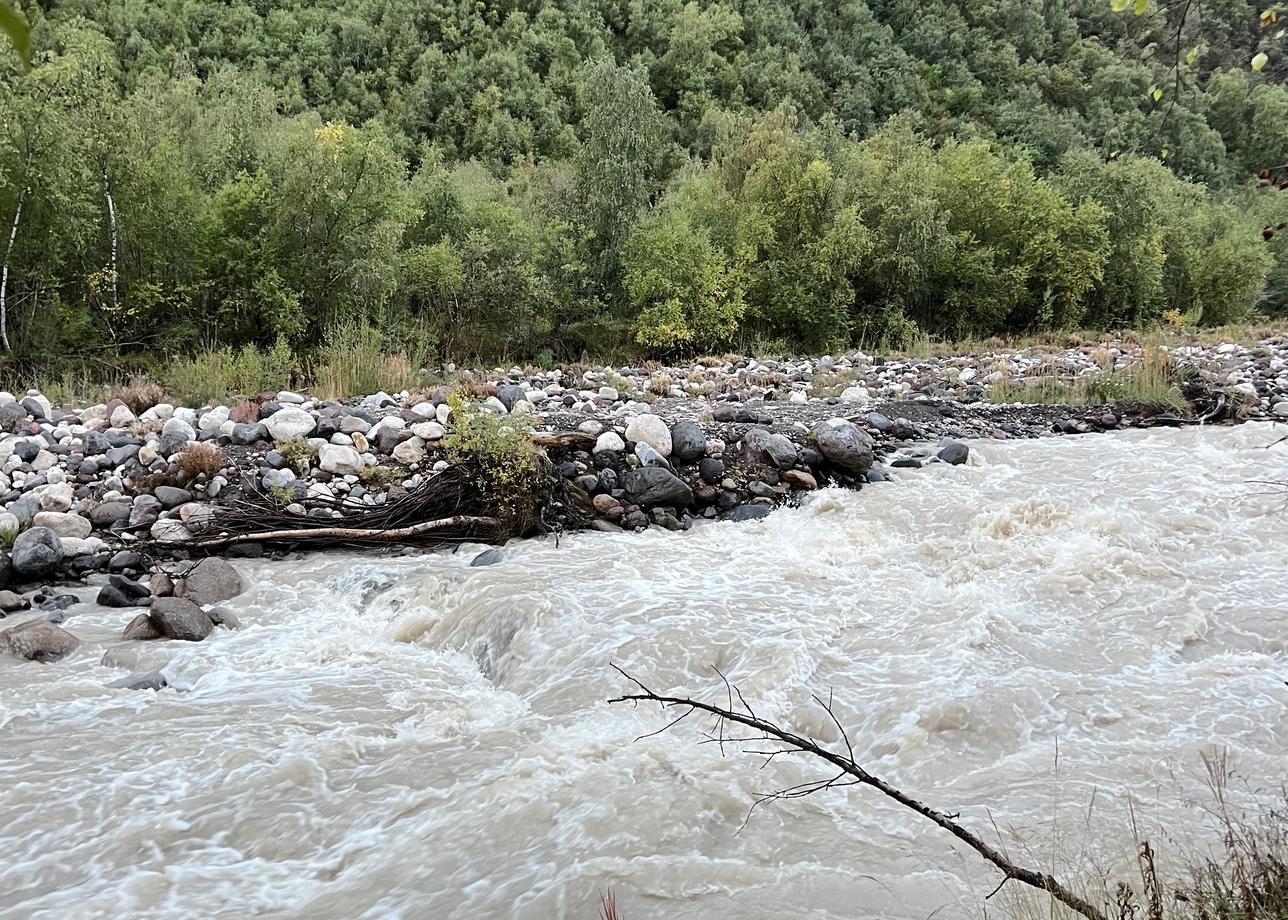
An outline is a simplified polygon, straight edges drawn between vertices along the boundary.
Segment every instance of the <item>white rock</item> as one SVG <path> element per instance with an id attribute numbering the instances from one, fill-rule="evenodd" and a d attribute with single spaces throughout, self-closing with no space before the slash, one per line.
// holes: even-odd
<path id="1" fill-rule="evenodd" d="M 150 535 L 154 540 L 165 541 L 182 541 L 191 539 L 194 534 L 180 521 L 173 518 L 161 518 L 154 523 L 150 529 Z"/>
<path id="2" fill-rule="evenodd" d="M 406 426 L 406 422 L 399 416 L 394 416 L 390 415 L 381 419 L 372 427 L 368 433 L 370 439 L 374 439 L 380 430 L 386 428 L 390 430 L 397 431 L 405 430 Z"/>
<path id="3" fill-rule="evenodd" d="M 222 406 L 217 406 L 202 415 L 198 422 L 198 428 L 202 430 L 212 430 L 219 429 L 225 421 L 229 420 L 229 408 Z"/>
<path id="4" fill-rule="evenodd" d="M 324 443 L 318 449 L 318 464 L 323 470 L 340 475 L 356 474 L 363 466 L 361 455 L 353 447 Z"/>
<path id="5" fill-rule="evenodd" d="M 0 405 L 6 405 L 17 401 L 13 394 L 7 391 L 0 391 Z"/>
<path id="6" fill-rule="evenodd" d="M 1273 408 L 1273 414 L 1278 417 L 1284 418 L 1288 418 L 1288 400 L 1277 403 Z"/>
<path id="7" fill-rule="evenodd" d="M 0 511 L 0 533 L 15 534 L 20 530 L 20 523 L 17 517 L 9 511 Z"/>
<path id="8" fill-rule="evenodd" d="M 497 415 L 504 416 L 509 413 L 502 401 L 497 397 L 493 396 L 489 396 L 481 405 L 484 410 L 491 412 Z"/>
<path id="9" fill-rule="evenodd" d="M 92 526 L 89 520 L 75 513 L 55 511 L 42 511 L 36 513 L 33 518 L 33 526 L 48 528 L 60 537 L 84 538 L 89 536 L 92 531 Z"/>
<path id="10" fill-rule="evenodd" d="M 788 402 L 794 404 L 803 404 L 808 402 L 808 394 L 803 390 L 793 390 L 789 393 Z"/>
<path id="11" fill-rule="evenodd" d="M 287 406 L 280 409 L 267 418 L 263 423 L 274 440 L 284 440 L 295 437 L 302 437 L 313 431 L 316 425 L 316 421 L 310 413 L 300 408 Z"/>
<path id="12" fill-rule="evenodd" d="M 601 434 L 597 439 L 592 452 L 597 453 L 604 451 L 621 451 L 625 450 L 625 443 L 620 435 L 613 431 L 608 431 Z"/>
<path id="13" fill-rule="evenodd" d="M 281 391 L 277 393 L 276 399 L 279 404 L 289 404 L 298 405 L 305 402 L 305 398 L 303 395 L 289 391 Z"/>
<path id="14" fill-rule="evenodd" d="M 656 450 L 662 457 L 669 457 L 672 450 L 672 442 L 671 433 L 664 420 L 655 415 L 650 414 L 636 415 L 628 422 L 625 433 L 627 441 L 645 443 Z"/>
<path id="15" fill-rule="evenodd" d="M 415 464 L 421 462 L 425 455 L 424 443 L 419 437 L 414 437 L 396 445 L 391 452 L 391 456 L 395 461 L 407 465 Z"/>
<path id="16" fill-rule="evenodd" d="M 599 435 L 603 430 L 603 425 L 595 420 L 591 419 L 582 422 L 577 426 L 577 430 L 590 435 Z"/>
<path id="17" fill-rule="evenodd" d="M 162 434 L 178 434 L 183 436 L 186 440 L 191 441 L 196 439 L 196 432 L 190 423 L 179 417 L 171 417 L 162 424 Z"/>
<path id="18" fill-rule="evenodd" d="M 60 541 L 65 558 L 83 555 L 93 555 L 108 550 L 107 544 L 101 539 L 97 537 L 80 538 L 72 537 L 61 537 Z"/>
<path id="19" fill-rule="evenodd" d="M 149 443 L 142 446 L 139 451 L 138 458 L 138 462 L 143 466 L 149 466 L 159 458 L 159 454 L 155 444 Z"/>
<path id="20" fill-rule="evenodd" d="M 444 427 L 437 422 L 425 422 L 412 425 L 411 430 L 416 437 L 426 441 L 434 441 L 439 440 L 445 436 L 446 432 Z"/>
<path id="21" fill-rule="evenodd" d="M 74 501 L 74 494 L 72 486 L 67 483 L 45 486 L 40 492 L 39 499 L 40 506 L 43 510 L 59 512 L 69 511 Z"/>
<path id="22" fill-rule="evenodd" d="M 617 401 L 620 397 L 619 390 L 613 387 L 605 385 L 600 387 L 596 395 L 600 398 L 610 401 Z"/>
<path id="23" fill-rule="evenodd" d="M 354 446 L 354 441 L 351 436 L 342 432 L 335 432 L 330 438 L 329 443 L 333 445 L 350 446 Z"/>
<path id="24" fill-rule="evenodd" d="M 722 456 L 726 449 L 726 443 L 723 439 L 715 438 L 711 438 L 706 441 L 705 452 L 707 456 L 714 457 L 718 457 Z"/>
<path id="25" fill-rule="evenodd" d="M 853 386 L 845 389 L 841 394 L 841 399 L 847 401 L 863 401 L 869 399 L 869 392 L 867 388 L 862 386 Z"/>
<path id="26" fill-rule="evenodd" d="M 432 403 L 425 400 L 414 405 L 411 409 L 411 411 L 427 419 L 436 417 L 436 406 Z"/>
<path id="27" fill-rule="evenodd" d="M 119 405 L 111 411 L 110 420 L 112 427 L 119 428 L 127 427 L 137 421 L 137 419 L 133 412 L 125 405 Z"/>
<path id="28" fill-rule="evenodd" d="M 446 425 L 450 421 L 452 409 L 447 403 L 442 403 L 437 407 L 435 416 L 440 424 Z"/>

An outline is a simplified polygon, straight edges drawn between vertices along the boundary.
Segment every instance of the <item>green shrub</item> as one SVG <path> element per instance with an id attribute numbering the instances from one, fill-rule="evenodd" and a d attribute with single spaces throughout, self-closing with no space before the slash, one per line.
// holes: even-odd
<path id="1" fill-rule="evenodd" d="M 286 458 L 296 472 L 302 473 L 308 470 L 318 452 L 317 448 L 305 438 L 297 436 L 280 441 L 275 445 L 275 449 Z"/>

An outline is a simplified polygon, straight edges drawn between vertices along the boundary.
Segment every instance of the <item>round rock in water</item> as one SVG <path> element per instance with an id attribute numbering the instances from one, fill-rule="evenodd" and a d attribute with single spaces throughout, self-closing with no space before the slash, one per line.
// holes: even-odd
<path id="1" fill-rule="evenodd" d="M 166 638 L 188 641 L 200 641 L 210 635 L 214 628 L 214 624 L 210 617 L 194 603 L 183 598 L 173 597 L 163 597 L 153 600 L 150 617 L 153 624 Z"/>
<path id="2" fill-rule="evenodd" d="M 61 659 L 76 649 L 80 643 L 74 636 L 47 620 L 40 619 L 29 621 L 18 626 L 0 633 L 0 647 L 18 657 L 34 661 L 46 662 Z"/>
<path id="3" fill-rule="evenodd" d="M 182 578 L 177 587 L 177 592 L 183 597 L 199 605 L 213 604 L 235 597 L 244 591 L 244 584 L 240 575 L 232 565 L 223 559 L 216 557 L 210 557 L 200 561 Z"/>

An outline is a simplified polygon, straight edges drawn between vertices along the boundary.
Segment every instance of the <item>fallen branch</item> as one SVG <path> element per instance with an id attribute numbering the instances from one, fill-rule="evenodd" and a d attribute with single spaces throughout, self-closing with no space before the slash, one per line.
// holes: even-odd
<path id="1" fill-rule="evenodd" d="M 824 789 L 848 785 L 867 785 L 938 825 L 973 849 L 1002 872 L 1004 877 L 994 894 L 1008 881 L 1013 880 L 1043 891 L 1076 913 L 1090 920 L 1107 920 L 1106 915 L 1098 908 L 1066 887 L 1051 875 L 1016 865 L 1003 854 L 956 821 L 956 817 L 925 805 L 870 773 L 855 761 L 850 742 L 830 703 L 814 697 L 840 731 L 847 753 L 839 754 L 826 749 L 813 740 L 787 730 L 768 720 L 758 717 L 737 689 L 725 680 L 729 705 L 723 707 L 683 697 L 664 696 L 655 692 L 623 670 L 613 666 L 641 691 L 611 699 L 609 703 L 632 702 L 652 702 L 665 708 L 682 707 L 686 711 L 659 731 L 666 731 L 697 710 L 717 717 L 715 730 L 706 739 L 719 745 L 758 742 L 778 742 L 786 747 L 769 751 L 743 749 L 770 759 L 781 754 L 795 752 L 806 753 L 831 765 L 839 771 L 835 776 L 806 783 L 759 797 L 753 806 L 769 800 L 801 797 Z M 761 734 L 751 737 L 741 737 L 725 734 L 729 722 L 750 728 Z M 744 711 L 734 710 L 733 699 L 735 693 Z"/>
<path id="2" fill-rule="evenodd" d="M 242 542 L 297 542 L 320 541 L 398 542 L 455 529 L 465 531 L 490 532 L 500 527 L 500 521 L 493 517 L 458 515 L 404 527 L 372 530 L 348 527 L 326 527 L 274 530 L 236 534 L 225 534 L 180 541 L 155 541 L 152 546 L 164 549 L 215 549 Z"/>

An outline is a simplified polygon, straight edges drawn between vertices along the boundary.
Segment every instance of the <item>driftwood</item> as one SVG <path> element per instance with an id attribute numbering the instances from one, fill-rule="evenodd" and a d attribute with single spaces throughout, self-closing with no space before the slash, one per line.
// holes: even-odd
<path id="1" fill-rule="evenodd" d="M 291 511 L 275 496 L 244 482 L 241 497 L 215 510 L 211 519 L 196 526 L 194 536 L 183 540 L 147 541 L 142 547 L 158 554 L 186 551 L 203 552 L 220 550 L 239 543 L 304 544 L 316 547 L 404 543 L 440 544 L 471 541 L 498 543 L 515 536 L 557 527 L 545 519 L 547 510 L 563 510 L 562 481 L 553 470 L 545 467 L 530 491 L 499 494 L 477 462 L 468 461 L 454 465 L 430 477 L 416 487 L 374 506 L 347 499 L 323 496 L 300 498 L 296 503 L 305 509 L 304 515 Z"/>
<path id="2" fill-rule="evenodd" d="M 988 897 L 992 897 L 1008 881 L 1013 880 L 1043 891 L 1076 913 L 1090 920 L 1107 920 L 1106 915 L 1094 905 L 1071 890 L 1051 875 L 1015 864 L 997 849 L 958 822 L 955 816 L 927 806 L 869 772 L 856 762 L 846 731 L 835 715 L 831 703 L 814 696 L 840 732 L 846 750 L 844 754 L 828 750 L 815 741 L 787 730 L 769 720 L 758 717 L 739 691 L 726 680 L 727 706 L 719 706 L 687 698 L 658 694 L 620 668 L 615 668 L 640 691 L 625 694 L 608 702 L 651 702 L 665 708 L 683 708 L 683 713 L 658 731 L 666 731 L 696 711 L 716 717 L 715 730 L 706 734 L 706 741 L 718 744 L 722 752 L 726 744 L 736 745 L 745 752 L 764 756 L 769 761 L 782 754 L 804 753 L 828 764 L 837 771 L 835 775 L 764 795 L 756 799 L 753 807 L 767 801 L 802 797 L 825 789 L 853 785 L 866 785 L 931 821 L 966 844 L 1003 873 L 1003 880 Z M 755 734 L 741 736 L 726 733 L 730 724 L 751 728 Z M 781 745 L 769 751 L 746 748 L 746 743 L 761 744 L 765 742 Z M 734 708 L 735 693 L 742 710 Z"/>
<path id="3" fill-rule="evenodd" d="M 571 447 L 581 447 L 586 448 L 593 447 L 597 440 L 596 436 L 578 431 L 564 431 L 560 432 L 536 432 L 530 435 L 532 442 L 537 446 L 546 450 L 563 449 Z"/>

